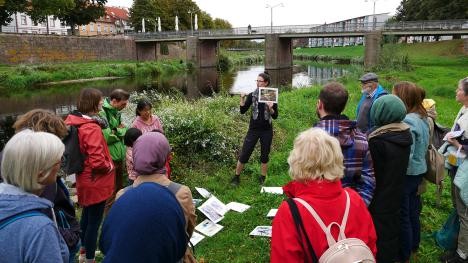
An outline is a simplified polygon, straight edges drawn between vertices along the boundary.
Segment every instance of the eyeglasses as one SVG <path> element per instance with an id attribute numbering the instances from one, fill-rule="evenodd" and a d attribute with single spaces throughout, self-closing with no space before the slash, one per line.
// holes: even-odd
<path id="1" fill-rule="evenodd" d="M 255 80 L 255 82 L 266 82 L 263 80 Z"/>

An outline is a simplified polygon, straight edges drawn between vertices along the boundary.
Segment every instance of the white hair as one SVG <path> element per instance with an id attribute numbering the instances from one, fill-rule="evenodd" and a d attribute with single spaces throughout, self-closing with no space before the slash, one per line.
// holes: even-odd
<path id="1" fill-rule="evenodd" d="M 64 146 L 60 139 L 54 134 L 43 132 L 34 132 L 30 130 L 23 130 L 12 137 L 7 143 L 4 149 L 1 165 L 1 172 L 3 180 L 7 183 L 18 187 L 29 193 L 36 193 L 45 187 L 38 182 L 38 176 L 41 172 L 46 174 L 40 179 L 43 180 L 49 176 L 53 167 L 62 157 L 64 150 Z"/>
<path id="2" fill-rule="evenodd" d="M 335 181 L 341 179 L 344 174 L 343 155 L 338 140 L 323 130 L 318 128 L 310 128 L 297 136 L 294 142 L 294 146 L 288 158 L 289 170 L 290 175 L 294 180 L 302 182 L 317 180 L 322 180 Z"/>

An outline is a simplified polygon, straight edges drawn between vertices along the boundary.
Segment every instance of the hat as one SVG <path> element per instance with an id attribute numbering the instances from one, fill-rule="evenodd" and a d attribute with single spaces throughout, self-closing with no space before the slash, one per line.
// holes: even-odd
<path id="1" fill-rule="evenodd" d="M 392 123 L 396 123 L 400 122 L 405 118 L 406 114 L 406 109 L 405 105 L 402 100 L 398 97 L 391 94 L 382 96 L 376 100 L 375 100 L 371 108 L 370 116 L 371 122 L 373 122 L 376 127 L 380 127 Z"/>
<path id="2" fill-rule="evenodd" d="M 139 137 L 135 142 L 133 146 L 133 155 L 134 169 L 139 175 L 164 174 L 166 173 L 165 164 L 168 155 L 171 151 L 171 149 L 168 141 L 164 135 L 158 132 L 147 132 Z"/>
<path id="3" fill-rule="evenodd" d="M 374 81 L 378 81 L 378 76 L 374 73 L 370 72 L 365 74 L 360 78 L 358 79 L 362 82 Z"/>

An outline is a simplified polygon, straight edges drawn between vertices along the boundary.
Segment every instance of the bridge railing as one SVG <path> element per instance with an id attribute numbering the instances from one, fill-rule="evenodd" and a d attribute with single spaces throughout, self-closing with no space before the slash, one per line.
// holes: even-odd
<path id="1" fill-rule="evenodd" d="M 156 32 L 136 33 L 128 34 L 138 39 L 169 39 L 186 38 L 187 36 L 214 37 L 230 36 L 257 35 L 262 38 L 267 34 L 310 33 L 337 33 L 368 32 L 376 30 L 392 31 L 433 30 L 441 30 L 468 29 L 468 20 L 434 20 L 430 21 L 424 21 L 386 22 L 364 22 L 360 23 L 356 22 L 341 22 L 329 24 L 322 24 L 283 26 L 275 26 L 253 27 L 249 30 L 247 27 L 243 27 L 230 29 L 208 29 L 192 31 L 170 31 Z"/>

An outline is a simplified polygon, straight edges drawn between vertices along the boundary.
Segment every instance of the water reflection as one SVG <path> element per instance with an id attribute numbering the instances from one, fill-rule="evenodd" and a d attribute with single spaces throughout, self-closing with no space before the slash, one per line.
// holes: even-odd
<path id="1" fill-rule="evenodd" d="M 233 94 L 252 92 L 256 87 L 255 81 L 259 73 L 264 72 L 264 66 L 251 66 L 220 74 L 213 68 L 204 68 L 189 74 L 185 73 L 173 75 L 165 75 L 143 79 L 122 79 L 69 84 L 46 87 L 39 87 L 33 90 L 28 90 L 22 93 L 9 94 L 3 93 L 0 96 L 0 149 L 2 149 L 6 141 L 12 134 L 11 126 L 19 115 L 35 108 L 49 109 L 59 115 L 64 116 L 76 108 L 75 102 L 80 90 L 84 88 L 99 88 L 106 97 L 113 90 L 119 88 L 132 92 L 140 92 L 144 90 L 156 90 L 162 93 L 180 92 L 190 99 L 195 99 L 223 91 Z M 337 78 L 348 73 L 348 69 L 342 66 L 300 65 L 288 70 L 270 70 L 272 88 L 284 85 L 300 88 L 314 84 L 320 84 Z"/>

